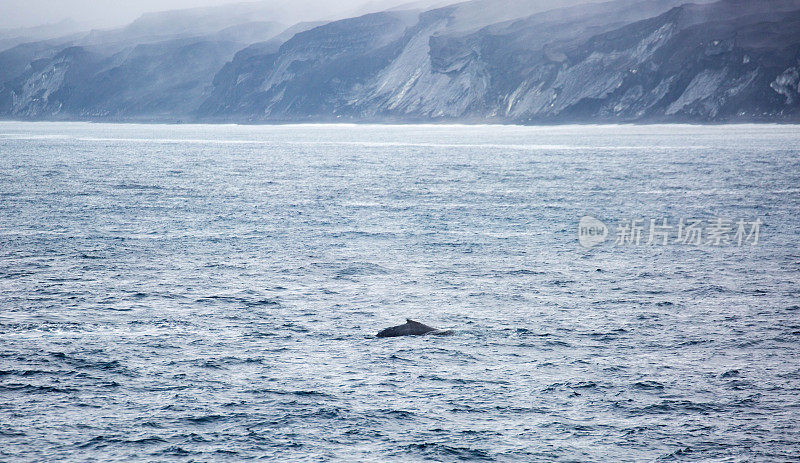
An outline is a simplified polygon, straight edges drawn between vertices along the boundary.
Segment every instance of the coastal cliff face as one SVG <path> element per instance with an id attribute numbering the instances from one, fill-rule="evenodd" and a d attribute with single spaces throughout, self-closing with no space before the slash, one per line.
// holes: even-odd
<path id="1" fill-rule="evenodd" d="M 141 45 L 108 57 L 81 47 L 68 47 L 51 57 L 33 60 L 22 74 L 7 82 L 0 94 L 0 113 L 7 117 L 29 119 L 108 119 L 172 117 L 191 113 L 202 98 L 213 75 L 238 48 L 238 44 L 227 42 L 188 42 L 177 41 L 166 44 Z"/>
<path id="2" fill-rule="evenodd" d="M 322 24 L 307 25 L 280 35 L 277 25 L 259 36 L 273 39 L 247 44 L 252 34 L 209 34 L 116 48 L 110 53 L 102 46 L 24 44 L 0 53 L 0 117 L 39 119 L 169 119 L 242 122 L 345 121 L 429 122 L 434 121 L 537 123 L 592 122 L 698 122 L 797 121 L 800 117 L 800 0 L 757 2 L 729 0 L 691 5 L 678 1 L 619 1 L 548 10 L 538 2 L 480 0 L 427 11 L 388 11 Z"/>

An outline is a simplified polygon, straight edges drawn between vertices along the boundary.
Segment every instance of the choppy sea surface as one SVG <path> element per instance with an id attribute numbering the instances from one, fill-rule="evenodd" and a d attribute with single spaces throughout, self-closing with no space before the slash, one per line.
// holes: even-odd
<path id="1" fill-rule="evenodd" d="M 289 125 L 285 126 L 151 125 L 1 122 L 0 127 L 0 461 L 420 461 L 800 461 L 800 129 L 796 126 L 566 126 L 558 127 Z M 585 214 L 614 225 L 627 219 L 717 217 L 763 221 L 758 243 L 715 245 L 613 243 L 614 237 L 590 250 L 579 245 L 577 225 Z M 374 333 L 410 318 L 454 332 L 450 335 L 381 339 Z"/>

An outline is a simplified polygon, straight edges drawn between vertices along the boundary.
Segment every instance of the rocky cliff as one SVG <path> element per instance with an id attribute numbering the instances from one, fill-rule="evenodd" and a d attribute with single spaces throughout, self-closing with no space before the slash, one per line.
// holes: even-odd
<path id="1" fill-rule="evenodd" d="M 546 1 L 479 0 L 426 11 L 388 11 L 321 24 L 310 24 L 267 41 L 246 44 L 217 34 L 206 40 L 184 38 L 133 47 L 108 55 L 90 47 L 71 46 L 59 50 L 29 43 L 0 53 L 0 76 L 5 80 L 0 91 L 0 116 L 12 118 L 136 119 L 141 118 L 252 122 L 319 121 L 376 121 L 417 122 L 448 121 L 517 123 L 798 121 L 800 117 L 800 0 L 747 1 L 731 0 L 697 4 L 666 0 L 622 0 L 547 10 Z"/>

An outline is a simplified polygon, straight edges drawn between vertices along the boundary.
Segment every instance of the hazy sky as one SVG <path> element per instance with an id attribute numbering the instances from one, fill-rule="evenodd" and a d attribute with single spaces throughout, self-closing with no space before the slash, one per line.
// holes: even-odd
<path id="1" fill-rule="evenodd" d="M 248 0 L 0 0 L 0 28 L 5 29 L 9 28 L 26 27 L 57 22 L 67 18 L 71 18 L 90 27 L 106 27 L 123 25 L 133 20 L 145 12 L 216 5 L 228 3 L 241 3 Z M 368 0 L 330 0 L 339 3 L 351 3 L 355 6 L 365 4 Z"/>

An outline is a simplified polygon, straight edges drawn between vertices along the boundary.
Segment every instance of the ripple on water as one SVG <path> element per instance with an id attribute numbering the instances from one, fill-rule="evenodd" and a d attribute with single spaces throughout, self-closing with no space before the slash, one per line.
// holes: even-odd
<path id="1" fill-rule="evenodd" d="M 454 126 L 160 126 L 1 122 L 0 175 L 0 459 L 12 461 L 112 460 L 241 461 L 499 460 L 508 461 L 794 461 L 799 453 L 795 391 L 800 390 L 798 302 L 800 242 L 797 149 L 800 131 L 788 126 L 623 126 L 526 127 Z M 614 246 L 612 240 L 587 251 L 574 236 L 578 218 L 590 214 L 610 223 L 633 218 L 724 216 L 734 219 L 769 218 L 758 247 Z M 378 339 L 374 333 L 407 317 L 453 331 L 452 336 Z"/>

